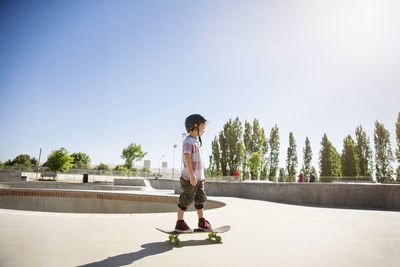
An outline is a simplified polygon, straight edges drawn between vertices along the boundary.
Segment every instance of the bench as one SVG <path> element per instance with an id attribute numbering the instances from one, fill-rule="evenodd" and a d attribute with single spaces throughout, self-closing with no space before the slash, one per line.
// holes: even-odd
<path id="1" fill-rule="evenodd" d="M 55 179 L 57 175 L 57 173 L 51 172 L 41 172 L 41 177 L 42 179 L 46 177 Z"/>

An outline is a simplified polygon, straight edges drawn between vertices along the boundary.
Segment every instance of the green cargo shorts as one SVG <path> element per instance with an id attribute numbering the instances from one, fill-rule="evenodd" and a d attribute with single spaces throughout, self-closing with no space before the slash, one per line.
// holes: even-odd
<path id="1" fill-rule="evenodd" d="M 204 181 L 198 181 L 196 186 L 191 185 L 189 180 L 187 180 L 182 177 L 181 176 L 180 181 L 181 193 L 179 199 L 179 205 L 183 207 L 187 207 L 193 203 L 198 204 L 204 204 L 207 200 L 207 199 L 204 188 Z"/>

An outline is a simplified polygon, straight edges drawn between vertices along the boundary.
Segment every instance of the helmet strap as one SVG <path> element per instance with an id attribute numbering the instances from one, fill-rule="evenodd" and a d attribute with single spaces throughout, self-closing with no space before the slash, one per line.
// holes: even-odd
<path id="1" fill-rule="evenodd" d="M 202 142 L 201 137 L 199 133 L 199 127 L 195 127 L 197 128 L 197 132 L 200 144 L 200 148 L 202 146 Z"/>

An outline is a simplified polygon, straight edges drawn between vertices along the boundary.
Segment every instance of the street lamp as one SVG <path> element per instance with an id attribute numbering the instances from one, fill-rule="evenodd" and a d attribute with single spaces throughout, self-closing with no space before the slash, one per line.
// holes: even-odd
<path id="1" fill-rule="evenodd" d="M 162 162 L 162 169 L 161 169 L 163 174 L 162 175 L 164 174 L 165 176 L 165 167 L 163 165 L 165 161 L 165 156 L 163 153 L 162 157 L 163 161 Z"/>
<path id="2" fill-rule="evenodd" d="M 185 137 L 186 137 L 187 134 L 186 133 L 182 133 L 182 145 L 183 147 L 183 142 Z M 183 160 L 181 160 L 181 172 L 182 174 L 183 164 Z M 183 149 L 182 150 L 183 152 Z"/>
<path id="3" fill-rule="evenodd" d="M 174 177 L 174 166 L 175 154 L 175 150 L 177 147 L 177 145 L 173 145 L 174 150 L 173 151 L 173 163 L 172 176 L 172 180 Z"/>

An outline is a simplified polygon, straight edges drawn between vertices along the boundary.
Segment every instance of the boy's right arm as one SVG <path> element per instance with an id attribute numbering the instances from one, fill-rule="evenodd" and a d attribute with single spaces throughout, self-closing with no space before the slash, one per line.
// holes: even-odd
<path id="1" fill-rule="evenodd" d="M 188 171 L 191 185 L 196 186 L 197 182 L 197 180 L 194 174 L 191 162 L 190 161 L 190 154 L 186 154 L 185 152 L 184 156 L 184 160 L 186 165 L 186 167 Z"/>

